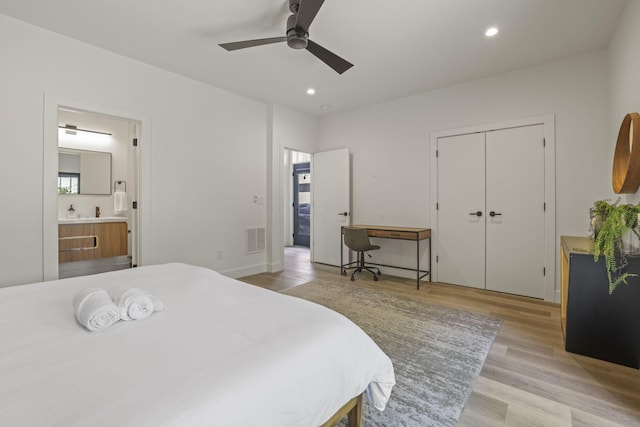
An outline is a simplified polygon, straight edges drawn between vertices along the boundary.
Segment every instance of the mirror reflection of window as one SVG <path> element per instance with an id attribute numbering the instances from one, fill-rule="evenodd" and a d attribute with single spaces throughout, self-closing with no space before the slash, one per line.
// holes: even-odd
<path id="1" fill-rule="evenodd" d="M 58 179 L 58 194 L 80 194 L 80 173 L 69 173 L 59 172 Z"/>

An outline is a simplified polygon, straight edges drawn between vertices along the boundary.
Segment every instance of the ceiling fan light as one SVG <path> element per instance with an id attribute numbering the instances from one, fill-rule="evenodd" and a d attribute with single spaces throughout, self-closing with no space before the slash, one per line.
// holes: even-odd
<path id="1" fill-rule="evenodd" d="M 293 33 L 289 33 L 291 34 L 287 34 L 287 42 L 288 46 L 294 49 L 305 49 L 308 44 L 308 38 L 303 34 Z"/>
<path id="2" fill-rule="evenodd" d="M 290 15 L 287 21 L 287 29 L 286 33 L 287 41 L 288 46 L 294 49 L 305 49 L 308 44 L 308 33 L 297 28 L 295 26 L 297 15 L 293 14 L 294 15 Z"/>

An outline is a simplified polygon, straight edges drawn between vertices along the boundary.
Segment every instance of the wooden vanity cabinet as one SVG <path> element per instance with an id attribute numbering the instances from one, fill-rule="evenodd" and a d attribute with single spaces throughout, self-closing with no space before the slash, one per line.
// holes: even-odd
<path id="1" fill-rule="evenodd" d="M 90 260 L 104 258 L 128 255 L 128 228 L 126 222 L 103 222 L 101 223 L 73 224 L 59 224 L 58 237 L 58 241 L 59 263 Z"/>

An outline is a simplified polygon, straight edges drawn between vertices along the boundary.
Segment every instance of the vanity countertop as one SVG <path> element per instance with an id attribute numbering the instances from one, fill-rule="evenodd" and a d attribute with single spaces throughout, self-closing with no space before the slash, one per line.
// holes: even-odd
<path id="1" fill-rule="evenodd" d="M 58 221 L 59 224 L 82 224 L 95 223 L 116 222 L 126 222 L 128 221 L 127 217 L 103 217 L 95 218 L 90 217 L 86 218 L 59 218 Z"/>

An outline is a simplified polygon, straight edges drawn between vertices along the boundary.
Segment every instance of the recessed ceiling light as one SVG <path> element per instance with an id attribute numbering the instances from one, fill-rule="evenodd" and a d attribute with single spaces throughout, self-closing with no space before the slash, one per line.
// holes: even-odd
<path id="1" fill-rule="evenodd" d="M 306 93 L 309 95 L 314 95 L 315 93 L 315 89 L 311 88 L 307 89 Z"/>
<path id="2" fill-rule="evenodd" d="M 499 31 L 497 27 L 491 27 L 487 29 L 484 36 L 491 37 L 495 36 L 498 32 Z"/>
<path id="3" fill-rule="evenodd" d="M 324 110 L 330 109 L 331 107 L 331 105 L 327 104 L 324 104 L 320 105 L 320 108 Z"/>

